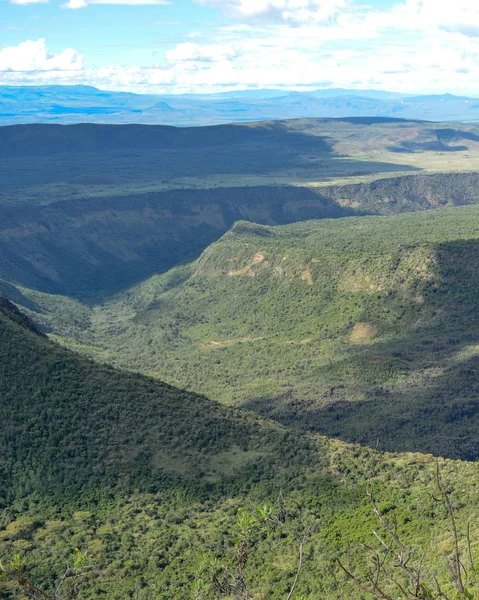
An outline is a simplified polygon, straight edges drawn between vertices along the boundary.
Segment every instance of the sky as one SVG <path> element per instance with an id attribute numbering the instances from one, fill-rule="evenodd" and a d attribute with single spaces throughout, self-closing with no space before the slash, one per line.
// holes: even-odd
<path id="1" fill-rule="evenodd" d="M 479 96 L 479 0 L 0 0 L 0 85 L 21 85 L 85 84 L 104 89 L 145 93 L 210 93 L 230 90 L 267 88 L 301 90 L 325 88 L 373 89 L 412 93 L 448 93 Z"/>

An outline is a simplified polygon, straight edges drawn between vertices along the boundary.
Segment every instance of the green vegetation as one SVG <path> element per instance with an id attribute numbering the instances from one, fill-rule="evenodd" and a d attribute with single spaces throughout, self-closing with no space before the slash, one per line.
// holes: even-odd
<path id="1" fill-rule="evenodd" d="M 305 522 L 315 524 L 304 543 L 305 564 L 295 592 L 298 597 L 333 600 L 341 593 L 358 600 L 363 597 L 337 568 L 337 558 L 348 561 L 358 575 L 366 577 L 370 566 L 360 543 L 370 542 L 376 519 L 365 489 L 370 478 L 381 513 L 396 521 L 401 535 L 413 549 L 416 558 L 427 548 L 431 566 L 444 586 L 450 579 L 447 562 L 454 544 L 444 504 L 435 500 L 435 460 L 421 455 L 382 455 L 367 449 L 291 433 L 244 413 L 234 411 L 137 375 L 122 374 L 79 357 L 40 336 L 31 322 L 5 300 L 0 309 L 2 405 L 1 453 L 0 562 L 14 565 L 39 588 L 48 593 L 73 561 L 76 547 L 81 554 L 81 597 L 162 599 L 219 598 L 211 576 L 235 567 L 238 537 L 247 536 L 249 557 L 243 573 L 256 597 L 283 598 L 290 589 L 297 567 L 297 543 L 290 532 L 300 531 Z M 441 461 L 441 473 L 457 512 L 458 527 L 463 541 L 467 518 L 477 519 L 478 464 Z M 15 578 L 7 577 L 0 583 L 1 598 L 20 599 Z M 260 508 L 259 516 L 279 514 L 285 527 L 262 526 L 254 516 Z M 475 556 L 479 550 L 478 535 L 474 530 L 470 545 Z"/>
<path id="2" fill-rule="evenodd" d="M 228 404 L 246 407 L 290 425 L 394 451 L 420 451 L 458 458 L 475 459 L 479 454 L 477 439 L 479 412 L 477 401 L 477 339 L 479 240 L 478 205 L 391 217 L 367 217 L 307 222 L 274 228 L 240 222 L 195 262 L 151 279 L 88 312 L 82 304 L 69 321 L 47 295 L 23 291 L 35 306 L 30 314 L 69 346 L 120 367 L 145 373 Z"/>
<path id="3" fill-rule="evenodd" d="M 0 418 L 2 425 L 0 436 L 0 502 L 6 507 L 14 498 L 36 492 L 46 497 L 84 495 L 100 487 L 104 490 L 156 489 L 165 484 L 184 480 L 212 486 L 221 477 L 241 480 L 242 474 L 254 462 L 257 475 L 273 468 L 284 468 L 305 456 L 310 460 L 315 453 L 306 438 L 302 439 L 245 413 L 224 408 L 204 398 L 138 375 L 113 371 L 111 367 L 98 365 L 56 345 L 36 332 L 34 325 L 5 300 L 0 304 L 0 398 Z"/>
<path id="4" fill-rule="evenodd" d="M 444 599 L 471 600 L 479 591 L 474 564 L 479 554 L 478 504 L 479 410 L 478 394 L 479 234 L 478 176 L 474 173 L 426 174 L 417 171 L 473 168 L 478 140 L 475 127 L 396 122 L 315 120 L 212 128 L 207 136 L 192 130 L 135 128 L 135 147 L 130 147 L 131 129 L 84 127 L 56 130 L 50 139 L 42 128 L 9 129 L 9 155 L 1 159 L 0 295 L 0 335 L 0 599 L 19 600 L 30 584 L 55 599 L 55 588 L 71 596 L 78 580 L 79 598 L 155 600 L 217 600 L 228 597 L 281 600 L 370 600 L 374 593 L 374 560 L 383 555 L 389 599 L 405 600 L 390 580 L 404 582 L 427 556 L 427 579 L 418 586 L 422 600 L 434 598 L 429 584 L 437 579 Z M 472 566 L 463 594 L 451 567 L 458 556 L 446 499 L 451 501 L 458 527 L 460 552 Z M 411 558 L 397 580 L 399 543 L 406 546 Z M 304 564 L 296 583 L 299 550 Z M 438 501 L 436 464 L 442 480 Z M 78 152 L 68 153 L 74 137 Z M 23 181 L 29 164 L 33 175 Z"/>

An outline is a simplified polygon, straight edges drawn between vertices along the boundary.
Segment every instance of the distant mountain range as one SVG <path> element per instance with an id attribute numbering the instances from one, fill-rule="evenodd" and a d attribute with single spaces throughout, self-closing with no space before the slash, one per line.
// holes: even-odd
<path id="1" fill-rule="evenodd" d="M 100 90 L 89 86 L 0 86 L 0 125 L 19 123 L 73 123 L 82 122 L 167 124 L 183 126 L 216 124 L 220 123 L 289 118 L 371 116 L 438 121 L 479 121 L 479 99 L 455 96 L 450 94 L 434 95 L 411 95 L 373 90 L 328 89 L 304 92 L 286 92 L 282 90 L 255 90 L 235 91 L 210 95 L 145 95 Z"/>

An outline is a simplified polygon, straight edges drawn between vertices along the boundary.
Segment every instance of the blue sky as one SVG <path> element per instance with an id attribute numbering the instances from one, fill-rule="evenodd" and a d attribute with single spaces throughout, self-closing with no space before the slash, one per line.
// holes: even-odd
<path id="1" fill-rule="evenodd" d="M 446 92 L 479 95 L 479 0 L 132 0 L 0 0 L 0 84 L 87 84 L 106 89 L 163 93 L 206 92 L 254 88 L 315 89 L 325 87 L 371 88 L 405 92 L 430 93 Z"/>

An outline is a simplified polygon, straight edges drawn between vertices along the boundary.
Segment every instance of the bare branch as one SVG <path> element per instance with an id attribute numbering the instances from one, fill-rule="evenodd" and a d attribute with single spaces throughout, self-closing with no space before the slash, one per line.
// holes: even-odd
<path id="1" fill-rule="evenodd" d="M 468 522 L 467 524 L 466 535 L 469 563 L 470 563 L 470 567 L 473 573 L 476 571 L 475 563 L 473 558 L 471 546 L 470 527 L 470 523 Z"/>
<path id="2" fill-rule="evenodd" d="M 350 571 L 344 566 L 340 559 L 336 559 L 338 563 L 341 568 L 346 574 L 355 584 L 358 588 L 367 593 L 383 599 L 384 600 L 392 600 L 394 599 L 390 596 L 379 587 L 369 587 L 365 584 Z"/>
<path id="3" fill-rule="evenodd" d="M 442 483 L 441 479 L 439 463 L 437 463 L 436 476 L 437 485 L 442 497 L 447 510 L 452 529 L 454 541 L 455 551 L 454 557 L 456 584 L 461 595 L 465 593 L 465 589 L 462 576 L 463 567 L 461 561 L 461 556 L 459 546 L 459 541 L 455 517 L 453 508 L 449 498 L 449 496 Z"/>

